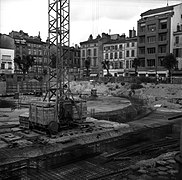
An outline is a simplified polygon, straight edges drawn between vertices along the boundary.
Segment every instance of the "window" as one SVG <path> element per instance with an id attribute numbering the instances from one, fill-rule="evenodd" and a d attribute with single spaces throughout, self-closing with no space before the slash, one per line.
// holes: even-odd
<path id="1" fill-rule="evenodd" d="M 5 69 L 5 63 L 1 63 L 1 69 Z"/>
<path id="2" fill-rule="evenodd" d="M 175 39 L 175 43 L 178 44 L 179 44 L 179 36 L 176 36 Z"/>
<path id="3" fill-rule="evenodd" d="M 145 32 L 145 24 L 143 22 L 141 25 L 140 23 L 139 31 L 141 32 Z"/>
<path id="4" fill-rule="evenodd" d="M 143 47 L 141 48 L 139 48 L 139 54 L 145 54 L 145 48 Z"/>
<path id="5" fill-rule="evenodd" d="M 146 59 L 142 58 L 138 60 L 140 61 L 140 67 L 145 67 L 145 60 Z"/>
<path id="6" fill-rule="evenodd" d="M 93 66 L 96 67 L 96 63 L 97 59 L 95 57 L 93 60 Z"/>
<path id="7" fill-rule="evenodd" d="M 149 25 L 147 27 L 149 32 L 153 32 L 156 31 L 156 25 L 154 24 Z"/>
<path id="8" fill-rule="evenodd" d="M 119 57 L 121 60 L 122 56 L 122 52 L 119 52 Z"/>
<path id="9" fill-rule="evenodd" d="M 9 55 L 2 55 L 2 60 L 7 61 L 11 60 L 11 56 Z"/>
<path id="10" fill-rule="evenodd" d="M 135 55 L 135 50 L 132 50 L 131 53 L 131 57 L 134 57 Z"/>
<path id="11" fill-rule="evenodd" d="M 120 68 L 123 69 L 123 62 L 120 62 Z"/>
<path id="12" fill-rule="evenodd" d="M 158 60 L 158 65 L 160 66 L 164 66 L 164 60 L 163 62 L 164 58 L 165 57 L 159 57 Z"/>
<path id="13" fill-rule="evenodd" d="M 94 49 L 94 56 L 97 56 L 97 49 Z"/>
<path id="14" fill-rule="evenodd" d="M 118 63 L 116 60 L 113 65 L 114 67 L 114 69 L 118 69 L 119 68 Z"/>
<path id="15" fill-rule="evenodd" d="M 113 59 L 113 53 L 110 53 L 110 59 Z"/>
<path id="16" fill-rule="evenodd" d="M 174 50 L 174 56 L 177 57 L 182 57 L 182 49 L 178 48 L 177 48 L 175 49 Z"/>
<path id="17" fill-rule="evenodd" d="M 155 59 L 147 59 L 147 66 L 152 67 L 156 66 L 155 65 Z"/>
<path id="18" fill-rule="evenodd" d="M 82 50 L 82 57 L 85 57 L 85 50 Z"/>
<path id="19" fill-rule="evenodd" d="M 119 49 L 118 48 L 117 44 L 116 46 L 115 44 L 115 50 Z"/>
<path id="20" fill-rule="evenodd" d="M 119 47 L 119 49 L 122 49 L 122 44 L 120 44 Z"/>
<path id="21" fill-rule="evenodd" d="M 166 53 L 166 49 L 167 51 L 166 46 L 167 45 L 162 45 L 164 46 L 159 46 L 159 50 L 158 48 L 159 52 L 160 53 Z"/>
<path id="22" fill-rule="evenodd" d="M 129 57 L 129 51 L 126 51 L 126 57 Z"/>
<path id="23" fill-rule="evenodd" d="M 165 33 L 161 33 L 163 34 L 159 34 L 159 41 L 165 41 L 167 38 L 167 34 Z"/>
<path id="24" fill-rule="evenodd" d="M 111 46 L 111 50 L 114 50 L 114 46 Z"/>
<path id="25" fill-rule="evenodd" d="M 132 42 L 132 47 L 136 46 L 135 45 L 135 42 Z"/>
<path id="26" fill-rule="evenodd" d="M 105 54 L 105 59 L 108 59 L 108 53 Z"/>
<path id="27" fill-rule="evenodd" d="M 129 41 L 126 46 L 129 47 Z"/>
<path id="28" fill-rule="evenodd" d="M 39 51 L 39 55 L 42 55 L 42 51 L 40 49 Z"/>
<path id="29" fill-rule="evenodd" d="M 34 48 L 34 55 L 36 55 L 36 50 Z"/>
<path id="30" fill-rule="evenodd" d="M 160 26 L 159 24 L 160 29 L 167 29 L 167 19 L 163 19 L 165 20 L 160 20 Z"/>
<path id="31" fill-rule="evenodd" d="M 12 69 L 12 63 L 10 62 L 8 62 L 8 69 Z"/>
<path id="32" fill-rule="evenodd" d="M 139 39 L 139 43 L 145 43 L 145 36 L 140 36 Z"/>
<path id="33" fill-rule="evenodd" d="M 116 51 L 114 57 L 115 55 L 115 59 L 119 58 L 118 57 L 118 55 Z"/>
<path id="34" fill-rule="evenodd" d="M 152 43 L 156 42 L 156 36 L 149 36 L 151 37 L 147 37 L 148 41 L 148 43 Z"/>
<path id="35" fill-rule="evenodd" d="M 88 49 L 87 52 L 87 56 L 91 56 L 91 49 Z"/>
<path id="36" fill-rule="evenodd" d="M 126 61 L 126 67 L 128 70 L 129 66 L 129 61 Z"/>
<path id="37" fill-rule="evenodd" d="M 28 53 L 30 56 L 31 52 L 31 49 L 28 49 Z"/>
<path id="38" fill-rule="evenodd" d="M 151 48 L 148 48 L 147 50 L 148 54 L 154 54 L 155 52 L 155 47 Z"/>

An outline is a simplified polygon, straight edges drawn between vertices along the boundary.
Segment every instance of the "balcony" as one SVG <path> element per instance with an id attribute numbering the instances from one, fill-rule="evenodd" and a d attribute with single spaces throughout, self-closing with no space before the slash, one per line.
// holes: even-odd
<path id="1" fill-rule="evenodd" d="M 158 33 L 167 33 L 168 31 L 167 27 L 166 29 L 158 29 Z"/>

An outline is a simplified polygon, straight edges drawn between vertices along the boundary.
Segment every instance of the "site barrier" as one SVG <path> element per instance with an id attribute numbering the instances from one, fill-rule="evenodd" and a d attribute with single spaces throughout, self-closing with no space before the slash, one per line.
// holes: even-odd
<path id="1" fill-rule="evenodd" d="M 6 94 L 13 94 L 17 92 L 26 94 L 27 93 L 35 93 L 37 91 L 45 92 L 46 90 L 46 83 L 34 82 L 22 82 L 14 83 L 6 82 Z"/>

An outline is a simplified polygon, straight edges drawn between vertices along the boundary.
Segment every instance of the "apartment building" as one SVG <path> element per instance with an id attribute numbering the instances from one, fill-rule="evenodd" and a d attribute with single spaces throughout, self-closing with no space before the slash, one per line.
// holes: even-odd
<path id="1" fill-rule="evenodd" d="M 135 75 L 135 71 L 132 65 L 133 63 L 133 61 L 136 57 L 137 59 L 137 41 L 136 30 L 132 29 L 134 30 L 129 30 L 129 37 L 126 38 L 124 47 L 125 47 L 124 53 L 125 55 L 124 60 L 125 58 L 125 71 L 124 76 L 133 76 Z"/>
<path id="2" fill-rule="evenodd" d="M 140 76 L 159 77 L 165 77 L 168 75 L 168 71 L 164 68 L 163 60 L 166 55 L 170 53 L 173 53 L 174 45 L 174 38 L 173 34 L 176 30 L 177 24 L 181 24 L 182 16 L 182 4 L 177 4 L 177 5 L 162 7 L 163 8 L 152 9 L 145 12 L 141 14 L 141 18 L 138 22 L 138 50 L 137 48 L 138 53 L 138 57 L 140 61 L 141 65 L 138 72 Z"/>
<path id="3" fill-rule="evenodd" d="M 18 56 L 22 57 L 25 55 L 32 55 L 34 58 L 35 59 L 33 67 L 30 68 L 28 76 L 31 78 L 36 78 L 38 79 L 42 77 L 44 69 L 47 69 L 48 63 L 48 57 L 47 44 L 41 40 L 40 34 L 40 32 L 38 36 L 29 36 L 28 33 L 26 33 L 21 30 L 19 32 L 15 31 L 10 32 L 9 35 L 14 39 L 15 43 L 15 57 Z M 22 72 L 21 71 L 15 63 L 15 74 L 16 74 L 18 79 L 21 79 Z"/>
<path id="4" fill-rule="evenodd" d="M 90 62 L 90 75 L 92 76 L 101 75 L 102 77 L 102 70 L 103 52 L 103 44 L 110 40 L 110 35 L 103 33 L 102 32 L 102 36 L 99 35 L 95 38 L 94 39 L 92 35 L 90 35 L 87 41 L 81 42 L 80 42 L 81 60 L 80 62 L 81 66 L 80 72 L 81 76 L 86 76 L 86 71 L 85 62 L 88 58 Z"/>
<path id="5" fill-rule="evenodd" d="M 114 76 L 123 76 L 125 67 L 125 37 L 119 37 L 116 39 L 112 39 L 106 43 L 104 43 L 103 48 L 103 61 L 109 61 L 109 67 L 110 65 L 109 72 L 109 73 L 113 75 Z M 103 73 L 104 76 L 105 74 L 106 76 L 107 72 L 104 68 Z"/>
<path id="6" fill-rule="evenodd" d="M 174 73 L 182 75 L 182 23 L 180 24 L 178 24 L 176 28 L 176 30 L 177 31 L 173 32 L 174 39 L 173 43 L 174 42 L 173 52 L 178 62 L 177 69 L 177 70 L 179 70 Z"/>
<path id="7" fill-rule="evenodd" d="M 0 75 L 13 76 L 14 70 L 14 47 L 15 49 L 14 39 L 7 35 L 3 34 L 0 33 Z"/>
<path id="8" fill-rule="evenodd" d="M 114 76 L 130 76 L 134 75 L 134 70 L 132 66 L 133 59 L 137 57 L 137 41 L 136 32 L 133 28 L 133 30 L 129 30 L 129 37 L 126 37 L 125 34 L 121 35 L 122 36 L 116 35 L 111 35 L 111 40 L 106 43 L 104 43 L 103 49 L 103 53 L 104 61 L 109 61 L 110 67 L 109 72 Z M 106 70 L 103 70 L 103 75 L 104 75 L 108 74 Z"/>

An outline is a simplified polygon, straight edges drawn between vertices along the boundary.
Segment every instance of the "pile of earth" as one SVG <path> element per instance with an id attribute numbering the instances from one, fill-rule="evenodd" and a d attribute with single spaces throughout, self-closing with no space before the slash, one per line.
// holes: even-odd
<path id="1" fill-rule="evenodd" d="M 147 102 L 148 106 L 153 107 L 156 105 L 161 105 L 161 107 L 172 109 L 181 109 L 182 107 L 182 86 L 179 84 L 157 84 L 149 83 L 141 84 L 139 89 L 134 89 L 134 91 L 131 95 L 132 85 L 134 84 L 128 83 L 106 83 L 108 84 L 85 81 L 79 82 L 72 81 L 71 85 L 71 89 L 73 93 L 90 95 L 91 91 L 91 89 L 96 88 L 97 90 L 97 94 L 100 95 L 107 96 L 111 95 L 121 97 L 131 98 L 129 96 L 144 100 Z"/>

